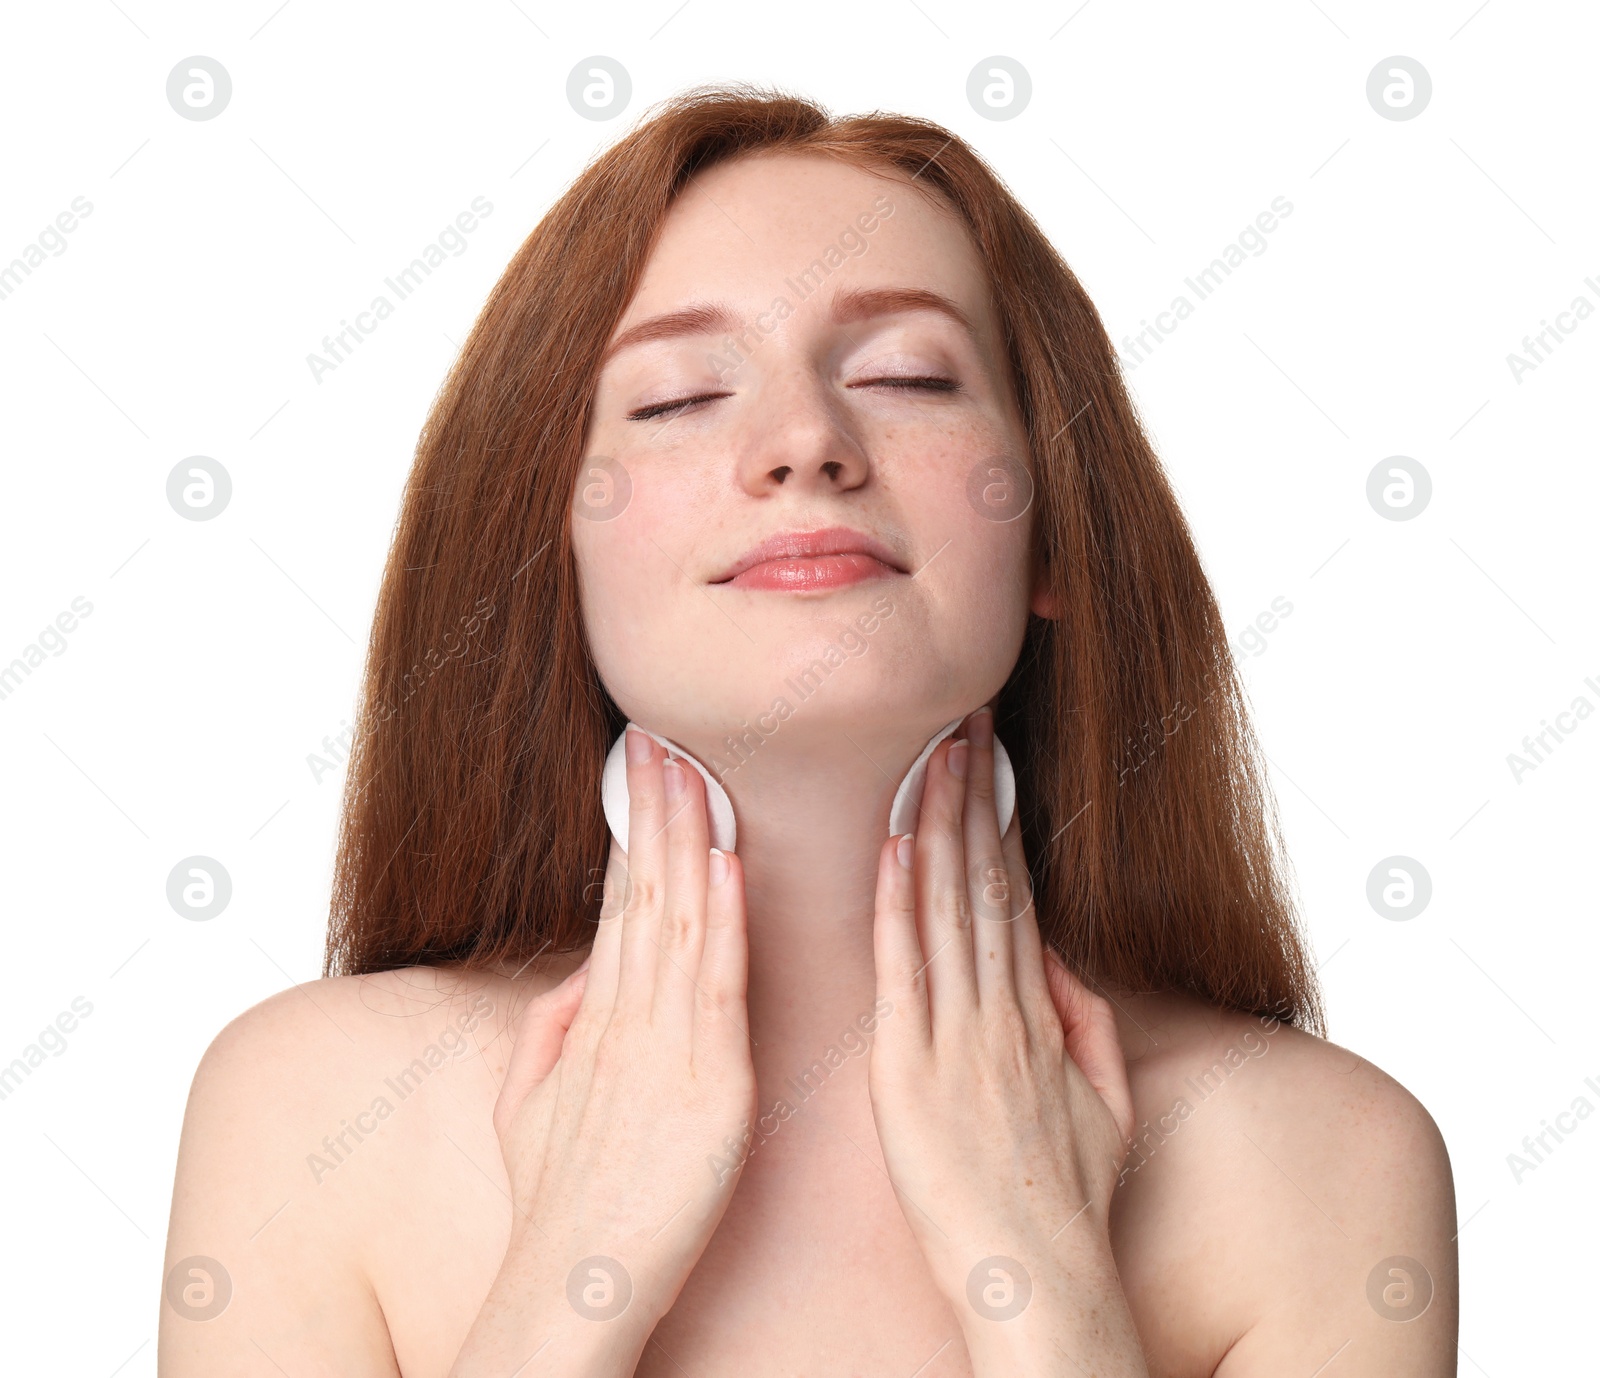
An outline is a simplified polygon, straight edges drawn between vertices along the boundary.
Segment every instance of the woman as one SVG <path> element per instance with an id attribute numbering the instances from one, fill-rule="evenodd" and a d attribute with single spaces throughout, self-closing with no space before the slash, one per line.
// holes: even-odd
<path id="1" fill-rule="evenodd" d="M 222 1031 L 198 1069 L 182 1138 L 161 1333 L 163 1374 L 708 1374 L 765 1372 L 1439 1375 L 1455 1371 L 1455 1224 L 1448 1156 L 1427 1112 L 1383 1072 L 1321 1038 L 1323 1019 L 1218 609 L 1093 306 L 1039 230 L 972 152 L 941 127 L 886 115 L 836 122 L 804 100 L 719 89 L 673 100 L 585 171 L 529 238 L 492 294 L 425 429 L 380 599 L 346 801 L 326 978 L 266 1000 Z M 888 836 L 891 798 L 929 739 L 960 720 L 929 757 L 915 827 Z M 601 765 L 626 735 L 627 852 L 600 809 Z M 690 760 L 714 772 L 737 818 L 734 848 L 712 849 L 707 784 Z M 1002 836 L 994 793 L 995 737 L 1014 761 L 1017 806 Z"/>

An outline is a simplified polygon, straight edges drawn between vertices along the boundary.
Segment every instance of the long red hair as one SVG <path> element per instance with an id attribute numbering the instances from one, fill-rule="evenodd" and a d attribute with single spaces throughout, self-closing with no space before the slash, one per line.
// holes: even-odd
<path id="1" fill-rule="evenodd" d="M 962 218 L 987 269 L 1030 442 L 1036 548 L 1063 616 L 1031 619 L 1020 657 L 998 700 L 996 728 L 1012 755 L 1041 931 L 1087 979 L 1136 990 L 1182 989 L 1219 1005 L 1324 1030 L 1321 1000 L 1297 914 L 1271 798 L 1222 620 L 1186 522 L 1127 392 L 1107 332 L 1083 287 L 1026 211 L 971 148 L 936 123 L 888 114 L 836 119 L 808 100 L 742 87 L 693 90 L 662 103 L 582 173 L 527 238 L 492 291 L 424 424 L 377 603 L 343 804 L 324 973 L 361 973 L 426 963 L 495 968 L 581 947 L 592 938 L 609 842 L 599 791 L 603 759 L 625 721 L 596 674 L 581 620 L 570 524 L 576 475 L 603 351 L 640 278 L 664 215 L 696 172 L 744 153 L 781 151 L 833 157 L 942 198 Z"/>

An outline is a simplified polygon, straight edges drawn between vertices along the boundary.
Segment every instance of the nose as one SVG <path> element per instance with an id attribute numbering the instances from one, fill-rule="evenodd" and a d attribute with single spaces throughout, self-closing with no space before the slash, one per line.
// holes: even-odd
<path id="1" fill-rule="evenodd" d="M 863 445 L 848 423 L 849 419 L 823 378 L 791 376 L 767 379 L 746 418 L 747 438 L 742 448 L 739 478 L 744 489 L 753 495 L 768 494 L 781 487 L 837 493 L 861 486 L 871 470 Z"/>

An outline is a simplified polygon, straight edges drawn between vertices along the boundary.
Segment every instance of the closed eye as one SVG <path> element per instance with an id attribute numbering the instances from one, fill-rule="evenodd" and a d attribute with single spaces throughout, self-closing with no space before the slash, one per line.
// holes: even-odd
<path id="1" fill-rule="evenodd" d="M 960 391 L 962 385 L 957 381 L 939 376 L 928 375 L 926 376 L 893 376 L 868 380 L 850 386 L 883 386 L 897 389 L 922 388 L 933 391 L 948 392 Z"/>
<path id="2" fill-rule="evenodd" d="M 654 404 L 628 413 L 628 420 L 644 421 L 676 414 L 703 401 L 714 400 L 729 394 L 709 393 L 669 402 Z"/>
<path id="3" fill-rule="evenodd" d="M 870 379 L 849 385 L 853 387 L 886 387 L 897 390 L 918 389 L 950 393 L 960 390 L 962 386 L 958 381 L 938 376 L 898 376 Z M 681 414 L 702 402 L 715 400 L 730 395 L 725 393 L 708 393 L 647 406 L 628 413 L 628 420 L 645 421 Z"/>

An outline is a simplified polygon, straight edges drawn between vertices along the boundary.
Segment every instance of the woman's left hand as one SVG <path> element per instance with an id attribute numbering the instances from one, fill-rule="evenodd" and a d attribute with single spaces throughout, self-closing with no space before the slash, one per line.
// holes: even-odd
<path id="1" fill-rule="evenodd" d="M 874 939 L 878 994 L 893 1004 L 876 1033 L 868 1070 L 871 1102 L 888 1173 L 934 1277 L 957 1314 L 977 1373 L 1059 1372 L 1061 1355 L 1102 1361 L 1096 1372 L 1145 1374 L 1145 1366 L 1109 1245 L 1109 1201 L 1135 1125 L 1130 1091 L 1112 1010 L 1042 948 L 1016 815 L 1001 840 L 994 798 L 992 712 L 983 708 L 931 754 L 916 834 L 888 840 L 879 858 Z"/>

